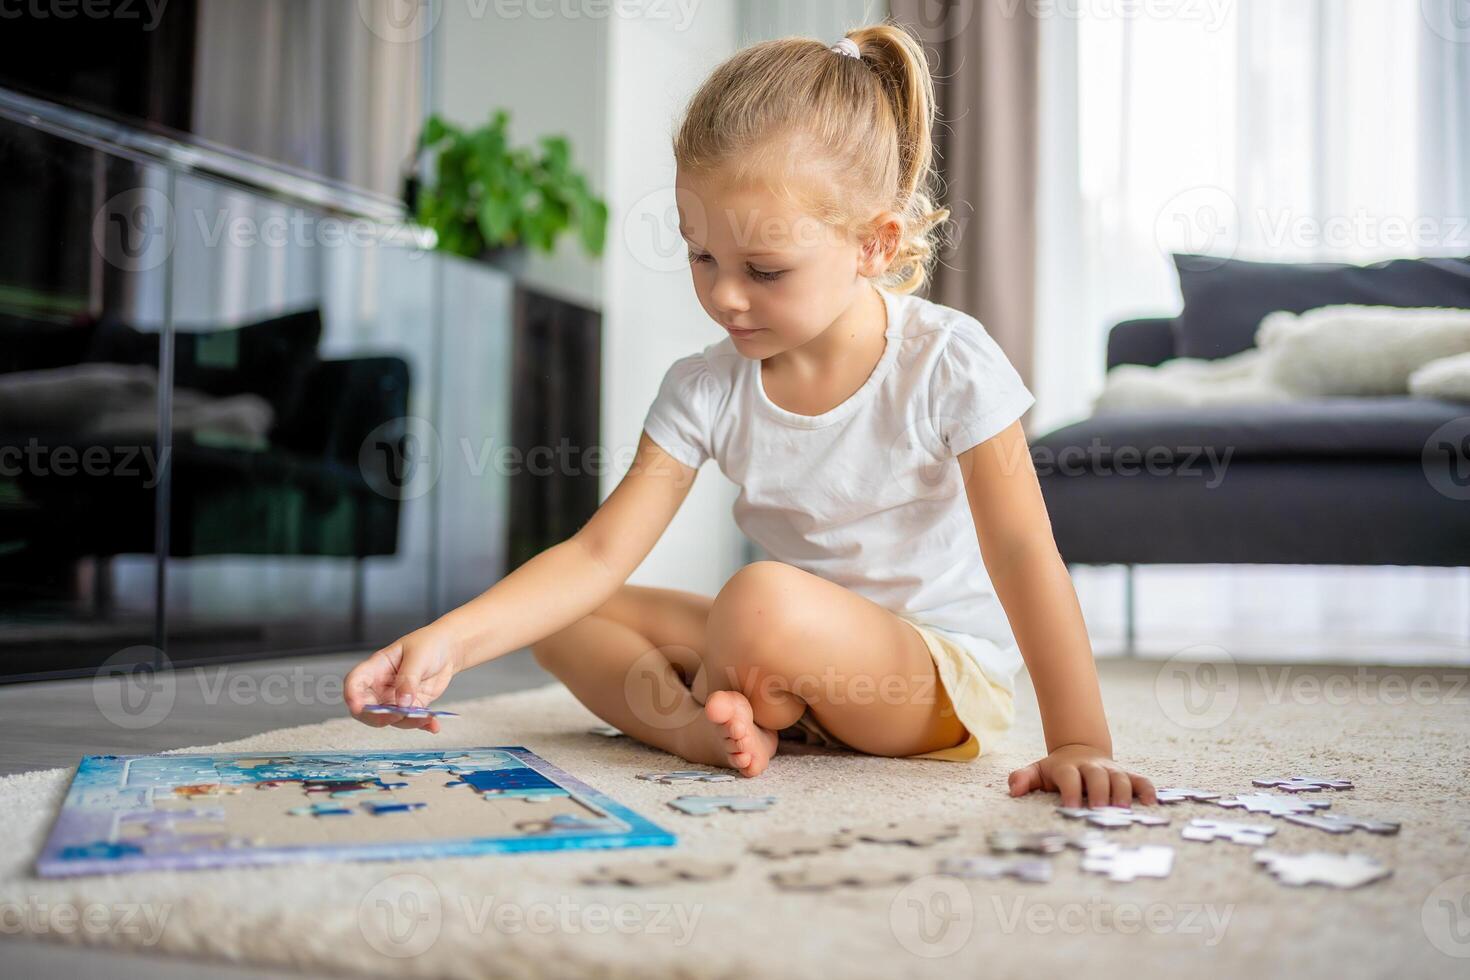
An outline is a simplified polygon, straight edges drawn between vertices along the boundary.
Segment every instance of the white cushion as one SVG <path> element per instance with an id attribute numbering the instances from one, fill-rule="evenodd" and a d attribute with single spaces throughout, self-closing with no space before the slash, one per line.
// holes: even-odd
<path id="1" fill-rule="evenodd" d="M 1422 366 L 1410 375 L 1408 384 L 1410 393 L 1416 396 L 1470 402 L 1470 353 L 1464 353 L 1438 359 Z"/>

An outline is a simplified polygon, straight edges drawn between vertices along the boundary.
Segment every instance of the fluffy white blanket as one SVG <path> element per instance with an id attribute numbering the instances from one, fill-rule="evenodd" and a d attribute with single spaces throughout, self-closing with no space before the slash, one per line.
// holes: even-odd
<path id="1" fill-rule="evenodd" d="M 1470 310 L 1435 308 L 1408 309 L 1343 305 L 1324 307 L 1297 314 L 1276 311 L 1263 319 L 1256 333 L 1256 347 L 1216 360 L 1176 357 L 1157 366 L 1121 365 L 1111 370 L 1093 409 L 1097 412 L 1152 408 L 1277 402 L 1312 397 L 1418 394 L 1427 397 L 1462 397 L 1459 393 L 1470 391 L 1470 359 L 1458 355 L 1470 354 Z"/>

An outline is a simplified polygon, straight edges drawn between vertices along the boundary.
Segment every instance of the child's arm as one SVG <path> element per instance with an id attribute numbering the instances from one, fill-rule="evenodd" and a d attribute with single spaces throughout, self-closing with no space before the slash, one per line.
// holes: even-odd
<path id="1" fill-rule="evenodd" d="M 439 730 L 438 719 L 362 714 L 363 706 L 374 703 L 424 706 L 440 695 L 455 673 L 530 644 L 569 625 L 597 609 L 615 593 L 653 547 L 688 494 L 697 471 L 672 458 L 643 433 L 631 469 L 583 527 L 572 536 L 531 558 L 482 594 L 380 650 L 355 667 L 344 680 L 344 698 L 350 711 L 366 724 Z"/>
<path id="2" fill-rule="evenodd" d="M 1056 546 L 1022 426 L 1018 421 L 994 437 L 958 455 L 985 566 L 1010 623 L 1036 691 L 1047 744 L 1048 756 L 1010 775 L 1010 794 L 1019 796 L 1036 789 L 1059 791 L 1064 806 L 1093 805 L 1129 805 L 1134 795 L 1147 804 L 1157 801 L 1152 782 L 1115 764 L 1092 652 L 1076 593 Z"/>

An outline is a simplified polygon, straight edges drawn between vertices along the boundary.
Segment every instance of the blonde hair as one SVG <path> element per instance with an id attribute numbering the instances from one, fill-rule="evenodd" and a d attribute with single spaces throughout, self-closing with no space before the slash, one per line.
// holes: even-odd
<path id="1" fill-rule="evenodd" d="M 743 49 L 718 66 L 691 99 L 674 141 L 674 157 L 680 170 L 742 186 L 763 185 L 792 198 L 786 176 L 798 176 L 802 191 L 794 194 L 808 212 L 860 236 L 872 231 L 867 224 L 878 211 L 895 211 L 902 227 L 897 255 L 877 281 L 894 292 L 910 293 L 924 285 L 934 258 L 937 229 L 951 213 L 935 203 L 932 134 L 935 116 L 934 89 L 927 57 L 920 42 L 904 27 L 886 22 L 849 31 L 846 36 L 858 45 L 860 60 L 830 49 L 826 42 L 800 36 L 769 40 Z"/>

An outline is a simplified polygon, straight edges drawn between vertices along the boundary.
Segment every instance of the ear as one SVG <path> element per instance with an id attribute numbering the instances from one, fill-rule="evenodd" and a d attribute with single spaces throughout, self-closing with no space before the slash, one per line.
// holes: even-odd
<path id="1" fill-rule="evenodd" d="M 891 210 L 878 213 L 869 223 L 867 232 L 862 236 L 859 260 L 859 273 L 866 278 L 883 274 L 896 256 L 901 242 L 902 226 L 899 215 Z"/>

